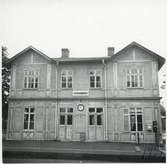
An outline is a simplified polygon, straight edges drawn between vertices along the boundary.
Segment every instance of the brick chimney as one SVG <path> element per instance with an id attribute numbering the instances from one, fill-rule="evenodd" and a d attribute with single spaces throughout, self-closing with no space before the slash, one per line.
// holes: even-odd
<path id="1" fill-rule="evenodd" d="M 69 49 L 67 48 L 62 48 L 62 56 L 60 57 L 65 58 L 69 58 Z"/>
<path id="2" fill-rule="evenodd" d="M 108 56 L 113 56 L 114 54 L 114 49 L 115 51 L 114 47 L 108 47 Z"/>

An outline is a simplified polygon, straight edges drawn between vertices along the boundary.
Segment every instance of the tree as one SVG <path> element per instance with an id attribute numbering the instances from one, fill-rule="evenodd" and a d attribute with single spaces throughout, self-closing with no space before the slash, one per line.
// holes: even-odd
<path id="1" fill-rule="evenodd" d="M 7 120 L 8 110 L 8 99 L 9 93 L 10 77 L 10 71 L 6 62 L 7 62 L 8 58 L 7 56 L 8 56 L 7 48 L 3 46 L 2 47 L 2 118 L 3 120 Z M 4 126 L 7 127 L 3 124 L 3 129 L 4 127 Z"/>

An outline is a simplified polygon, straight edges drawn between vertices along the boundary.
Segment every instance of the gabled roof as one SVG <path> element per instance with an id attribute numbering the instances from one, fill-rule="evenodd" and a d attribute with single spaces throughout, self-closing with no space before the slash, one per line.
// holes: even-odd
<path id="1" fill-rule="evenodd" d="M 151 55 L 155 56 L 158 60 L 158 69 L 160 69 L 163 65 L 165 62 L 165 58 L 164 58 L 160 56 L 154 52 L 137 43 L 133 41 L 133 42 L 128 45 L 119 51 L 115 54 L 114 53 L 113 57 L 119 55 L 123 52 L 130 48 L 135 46 L 143 50 Z"/>
<path id="2" fill-rule="evenodd" d="M 13 57 L 8 60 L 7 64 L 9 64 L 17 58 L 29 50 L 32 50 L 36 52 L 47 60 L 50 60 L 48 61 L 53 60 L 46 55 L 32 46 L 29 46 L 17 54 L 13 56 Z"/>

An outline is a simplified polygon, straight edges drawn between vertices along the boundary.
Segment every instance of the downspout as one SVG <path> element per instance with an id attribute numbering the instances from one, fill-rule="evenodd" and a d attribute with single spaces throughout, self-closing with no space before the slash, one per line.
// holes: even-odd
<path id="1" fill-rule="evenodd" d="M 58 69 L 59 63 L 57 60 L 56 65 L 56 105 L 55 118 L 55 131 L 56 129 L 55 133 L 55 137 L 57 140 L 58 136 Z"/>
<path id="2" fill-rule="evenodd" d="M 108 113 L 107 108 L 107 85 L 106 72 L 106 64 L 104 59 L 103 58 L 102 62 L 104 66 L 104 89 L 105 103 L 105 139 L 107 142 L 108 138 L 108 130 L 107 121 L 108 123 L 107 118 L 107 111 Z"/>

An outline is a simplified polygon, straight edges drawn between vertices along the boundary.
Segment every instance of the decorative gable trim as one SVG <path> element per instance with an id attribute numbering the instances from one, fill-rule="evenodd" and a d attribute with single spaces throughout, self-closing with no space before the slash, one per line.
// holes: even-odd
<path id="1" fill-rule="evenodd" d="M 29 46 L 17 54 L 7 61 L 7 64 L 11 64 L 11 62 L 12 62 L 18 58 L 19 57 L 26 52 L 30 50 L 32 50 L 36 52 L 41 56 L 45 58 L 45 59 L 49 61 L 53 60 L 46 55 L 32 46 Z"/>
<path id="2" fill-rule="evenodd" d="M 114 53 L 116 54 L 111 57 L 115 58 L 113 57 L 120 55 L 125 51 L 132 47 L 137 47 L 143 50 L 149 54 L 157 58 L 158 62 L 158 70 L 162 67 L 165 62 L 165 58 L 162 57 L 154 52 L 139 44 L 133 41 L 133 42 L 128 45 L 116 53 Z"/>

